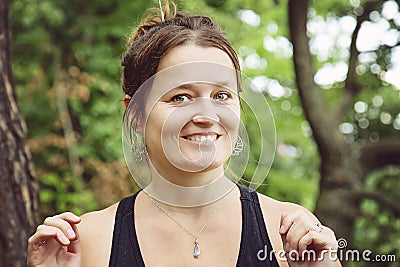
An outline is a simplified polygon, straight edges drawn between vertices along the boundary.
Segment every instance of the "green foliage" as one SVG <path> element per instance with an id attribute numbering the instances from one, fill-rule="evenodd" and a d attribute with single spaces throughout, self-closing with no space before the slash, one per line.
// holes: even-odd
<path id="1" fill-rule="evenodd" d="M 54 214 L 68 209 L 81 213 L 98 207 L 95 200 L 95 193 L 91 190 L 93 182 L 99 179 L 99 165 L 91 163 L 90 159 L 96 162 L 111 162 L 119 160 L 122 156 L 121 141 L 121 128 L 123 108 L 122 98 L 123 94 L 119 86 L 120 60 L 125 41 L 131 29 L 140 20 L 142 12 L 151 5 L 145 1 L 124 1 L 116 3 L 105 1 L 91 1 L 83 3 L 78 1 L 34 1 L 18 0 L 12 2 L 11 15 L 13 38 L 13 69 L 21 108 L 26 120 L 29 131 L 30 144 L 36 169 L 42 185 L 42 200 L 43 214 Z M 62 122 L 62 111 L 58 102 L 59 97 L 66 99 L 69 117 L 77 140 L 71 149 L 67 149 L 65 126 Z M 75 178 L 81 181 L 73 185 L 67 185 L 73 174 L 70 157 L 74 152 L 78 157 L 78 173 L 80 177 Z M 59 88 L 65 88 L 65 92 L 60 94 Z M 130 179 L 128 176 L 120 179 Z"/>
<path id="2" fill-rule="evenodd" d="M 380 204 L 372 199 L 367 199 L 363 201 L 361 211 L 364 215 L 358 219 L 355 234 L 356 245 L 362 250 L 374 248 L 373 249 L 374 254 L 387 255 L 395 255 L 396 259 L 399 259 L 400 255 L 400 250 L 398 249 L 400 246 L 400 218 L 393 213 L 391 207 L 387 204 Z M 392 166 L 389 166 L 371 174 L 367 182 L 367 189 L 378 193 L 382 198 L 399 199 L 400 195 L 398 190 L 400 174 L 400 168 Z M 394 264 L 389 266 L 396 266 Z M 376 266 L 380 266 L 378 263 Z"/>
<path id="3" fill-rule="evenodd" d="M 42 187 L 40 193 L 40 198 L 42 205 L 42 209 L 43 215 L 48 216 L 54 215 L 54 211 L 60 212 L 69 211 L 79 214 L 97 209 L 98 207 L 94 198 L 90 191 L 82 190 L 82 186 L 77 181 L 70 177 L 61 177 L 54 173 L 47 173 L 41 177 L 41 181 Z"/>
<path id="4" fill-rule="evenodd" d="M 42 214 L 47 215 L 69 210 L 80 213 L 103 207 L 99 202 L 100 197 L 94 188 L 105 184 L 114 186 L 112 179 L 128 181 L 129 177 L 109 169 L 122 159 L 121 130 L 123 107 L 120 85 L 120 61 L 125 42 L 131 30 L 141 19 L 143 11 L 150 7 L 158 7 L 158 1 L 88 1 L 14 0 L 11 4 L 13 71 L 21 108 L 29 130 L 29 145 L 32 151 L 34 162 L 41 184 Z M 287 22 L 287 1 L 227 0 L 213 0 L 195 1 L 177 0 L 178 8 L 198 14 L 206 14 L 212 17 L 225 29 L 241 60 L 244 74 L 251 78 L 262 77 L 278 82 L 284 93 L 278 97 L 265 92 L 275 119 L 277 134 L 277 151 L 272 169 L 259 191 L 280 200 L 296 202 L 313 211 L 319 190 L 319 155 L 312 138 L 312 132 L 304 116 L 295 86 Z M 379 63 L 382 71 L 390 66 L 387 51 L 377 53 L 377 61 L 359 64 L 364 71 L 357 75 L 363 89 L 357 100 L 368 104 L 368 109 L 362 115 L 351 109 L 344 121 L 352 124 L 355 130 L 348 139 L 355 145 L 360 145 L 369 140 L 376 140 L 376 132 L 379 138 L 398 138 L 400 131 L 393 128 L 393 120 L 399 113 L 399 91 L 381 80 L 381 75 L 371 71 L 371 64 Z M 392 250 L 399 247 L 400 222 L 389 209 L 372 200 L 367 200 L 362 203 L 361 213 L 355 231 L 355 245 L 361 248 L 377 248 L 376 253 L 400 253 Z M 312 9 L 310 13 L 323 19 L 357 14 L 359 9 L 350 5 L 348 0 L 312 1 Z M 399 172 L 385 169 L 377 172 L 367 178 L 367 189 L 380 190 L 394 199 L 399 199 Z M 76 140 L 72 147 L 68 145 L 59 103 L 60 97 L 66 101 L 68 114 Z M 343 80 L 327 86 L 323 93 L 331 107 L 338 102 L 344 89 Z M 258 158 L 259 136 L 251 116 L 245 118 L 254 159 Z M 321 60 L 315 55 L 316 71 L 328 63 L 344 61 L 336 44 L 328 58 Z M 252 26 L 240 18 L 242 10 L 250 10 L 259 17 L 259 24 Z M 251 56 L 266 64 L 253 68 L 245 63 Z M 79 167 L 75 176 L 70 160 L 71 153 L 77 155 Z M 391 115 L 391 123 L 384 124 L 380 118 L 383 111 Z M 244 177 L 250 177 L 257 162 L 251 162 Z M 367 118 L 368 127 L 360 126 L 360 120 Z M 377 106 L 377 96 L 383 101 Z M 64 94 L 59 92 L 60 88 L 65 88 Z M 116 194 L 114 202 L 122 196 Z M 271 44 L 278 44 L 275 50 Z"/>

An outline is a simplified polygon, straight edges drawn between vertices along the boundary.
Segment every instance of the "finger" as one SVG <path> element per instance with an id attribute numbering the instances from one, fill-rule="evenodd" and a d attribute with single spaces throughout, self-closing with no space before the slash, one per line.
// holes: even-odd
<path id="1" fill-rule="evenodd" d="M 323 250 L 335 250 L 336 248 L 336 240 L 329 235 L 319 233 L 314 231 L 310 231 L 309 233 L 302 237 L 302 238 L 299 242 L 299 250 L 303 251 L 308 250 L 313 250 L 317 252 L 319 252 Z"/>
<path id="2" fill-rule="evenodd" d="M 282 214 L 281 217 L 280 229 L 279 231 L 281 235 L 283 234 L 287 234 L 287 233 L 289 229 L 293 223 L 295 218 L 295 214 L 291 213 L 293 214 Z"/>
<path id="3" fill-rule="evenodd" d="M 75 239 L 76 235 L 70 223 L 64 219 L 60 219 L 62 218 L 56 216 L 52 217 L 47 217 L 45 220 L 43 224 L 45 225 L 54 227 L 60 229 L 65 235 L 69 240 L 71 240 Z"/>
<path id="4" fill-rule="evenodd" d="M 288 236 L 290 229 L 294 226 L 297 213 L 292 213 L 290 214 L 282 214 L 281 217 L 281 224 L 279 232 L 280 232 L 283 244 L 283 247 L 286 252 L 289 252 L 292 248 L 291 244 L 291 240 L 290 236 L 288 239 Z"/>
<path id="5" fill-rule="evenodd" d="M 67 249 L 68 252 L 75 253 L 75 254 L 80 253 L 80 247 L 79 232 L 77 226 L 75 224 L 71 225 L 76 235 L 75 239 L 71 241 L 71 242 Z"/>
<path id="6" fill-rule="evenodd" d="M 68 221 L 69 223 L 74 224 L 79 223 L 81 220 L 81 218 L 73 213 L 71 212 L 64 212 L 64 213 L 53 216 L 53 217 Z"/>
<path id="7" fill-rule="evenodd" d="M 35 251 L 39 249 L 43 246 L 48 238 L 43 238 L 40 234 L 36 232 L 35 234 L 31 236 L 28 240 L 28 254 L 29 252 L 30 251 Z"/>
<path id="8" fill-rule="evenodd" d="M 318 238 L 315 236 L 320 233 L 314 232 L 316 231 L 311 231 L 302 237 L 299 241 L 298 245 L 299 249 L 299 253 L 301 253 L 301 254 L 308 249 L 310 249 L 311 246 L 314 240 L 314 239 Z"/>
<path id="9" fill-rule="evenodd" d="M 70 241 L 63 231 L 62 231 L 58 228 L 52 226 L 44 225 L 39 225 L 37 229 L 37 231 L 30 239 L 32 244 L 40 244 L 45 245 L 48 239 L 55 239 L 58 243 L 64 246 L 70 245 Z"/>
<path id="10" fill-rule="evenodd" d="M 318 221 L 317 220 L 314 224 L 314 226 L 312 230 L 316 231 L 320 233 L 322 232 L 324 228 L 323 228 L 322 224 Z"/>
<path id="11" fill-rule="evenodd" d="M 298 243 L 299 241 L 302 237 L 304 235 L 308 232 L 301 221 L 297 222 L 294 222 L 291 226 L 286 236 L 286 246 L 290 246 L 286 249 L 291 250 L 298 250 Z"/>

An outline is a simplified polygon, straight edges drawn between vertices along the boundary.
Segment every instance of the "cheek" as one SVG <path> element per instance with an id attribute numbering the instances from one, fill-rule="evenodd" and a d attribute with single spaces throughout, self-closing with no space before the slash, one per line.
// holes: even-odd
<path id="1" fill-rule="evenodd" d="M 175 144 L 180 134 L 181 130 L 184 126 L 190 119 L 190 114 L 189 114 L 178 109 L 169 109 L 161 107 L 156 106 L 149 115 L 146 126 L 146 140 L 148 141 L 148 145 L 152 146 L 150 142 L 161 143 L 164 148 Z"/>
<path id="2" fill-rule="evenodd" d="M 170 112 L 163 122 L 162 130 L 163 134 L 173 134 L 178 136 L 181 130 L 184 126 L 190 119 L 187 115 L 177 110 L 172 111 L 174 112 Z"/>
<path id="3" fill-rule="evenodd" d="M 149 146 L 150 142 L 160 142 L 161 130 L 163 124 L 165 119 L 163 115 L 163 112 L 157 108 L 154 108 L 151 112 L 147 118 L 145 122 L 145 139 L 148 146 Z"/>
<path id="4" fill-rule="evenodd" d="M 238 105 L 233 105 L 228 108 L 224 108 L 220 113 L 219 116 L 221 124 L 225 129 L 230 136 L 230 138 L 236 139 L 236 136 L 239 130 L 240 122 L 240 106 Z"/>

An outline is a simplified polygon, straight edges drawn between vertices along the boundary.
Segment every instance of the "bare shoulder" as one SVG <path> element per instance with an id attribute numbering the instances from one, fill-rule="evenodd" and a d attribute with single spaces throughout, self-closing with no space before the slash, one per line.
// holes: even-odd
<path id="1" fill-rule="evenodd" d="M 90 225 L 90 227 L 94 227 L 92 223 L 104 223 L 104 220 L 107 220 L 114 219 L 115 214 L 118 206 L 118 202 L 104 209 L 96 211 L 93 211 L 82 215 L 80 220 L 82 220 L 78 227 L 86 227 Z"/>
<path id="2" fill-rule="evenodd" d="M 294 203 L 288 202 L 279 201 L 272 198 L 259 193 L 258 195 L 263 212 L 264 213 L 272 213 L 280 217 L 281 215 L 296 212 L 303 212 L 310 216 L 314 218 L 316 218 L 314 214 L 304 207 L 300 205 Z"/>
<path id="3" fill-rule="evenodd" d="M 81 216 L 81 221 L 78 225 L 79 237 L 81 246 L 82 266 L 108 266 L 112 240 L 115 216 L 118 205 L 117 203 L 102 210 L 87 213 Z"/>

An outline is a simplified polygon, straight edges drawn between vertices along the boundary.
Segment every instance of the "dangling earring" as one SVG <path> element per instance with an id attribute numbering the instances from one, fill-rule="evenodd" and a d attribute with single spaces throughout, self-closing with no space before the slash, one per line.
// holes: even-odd
<path id="1" fill-rule="evenodd" d="M 238 156 L 236 155 L 238 155 L 242 152 L 243 148 L 243 142 L 240 136 L 238 134 L 237 138 L 237 142 L 236 140 L 235 147 L 233 148 L 232 155 Z"/>
<path id="2" fill-rule="evenodd" d="M 134 135 L 132 141 L 132 155 L 136 162 L 141 161 L 147 158 L 147 152 L 145 143 L 143 135 L 135 134 Z M 138 137 L 139 135 L 140 137 L 140 138 Z"/>

